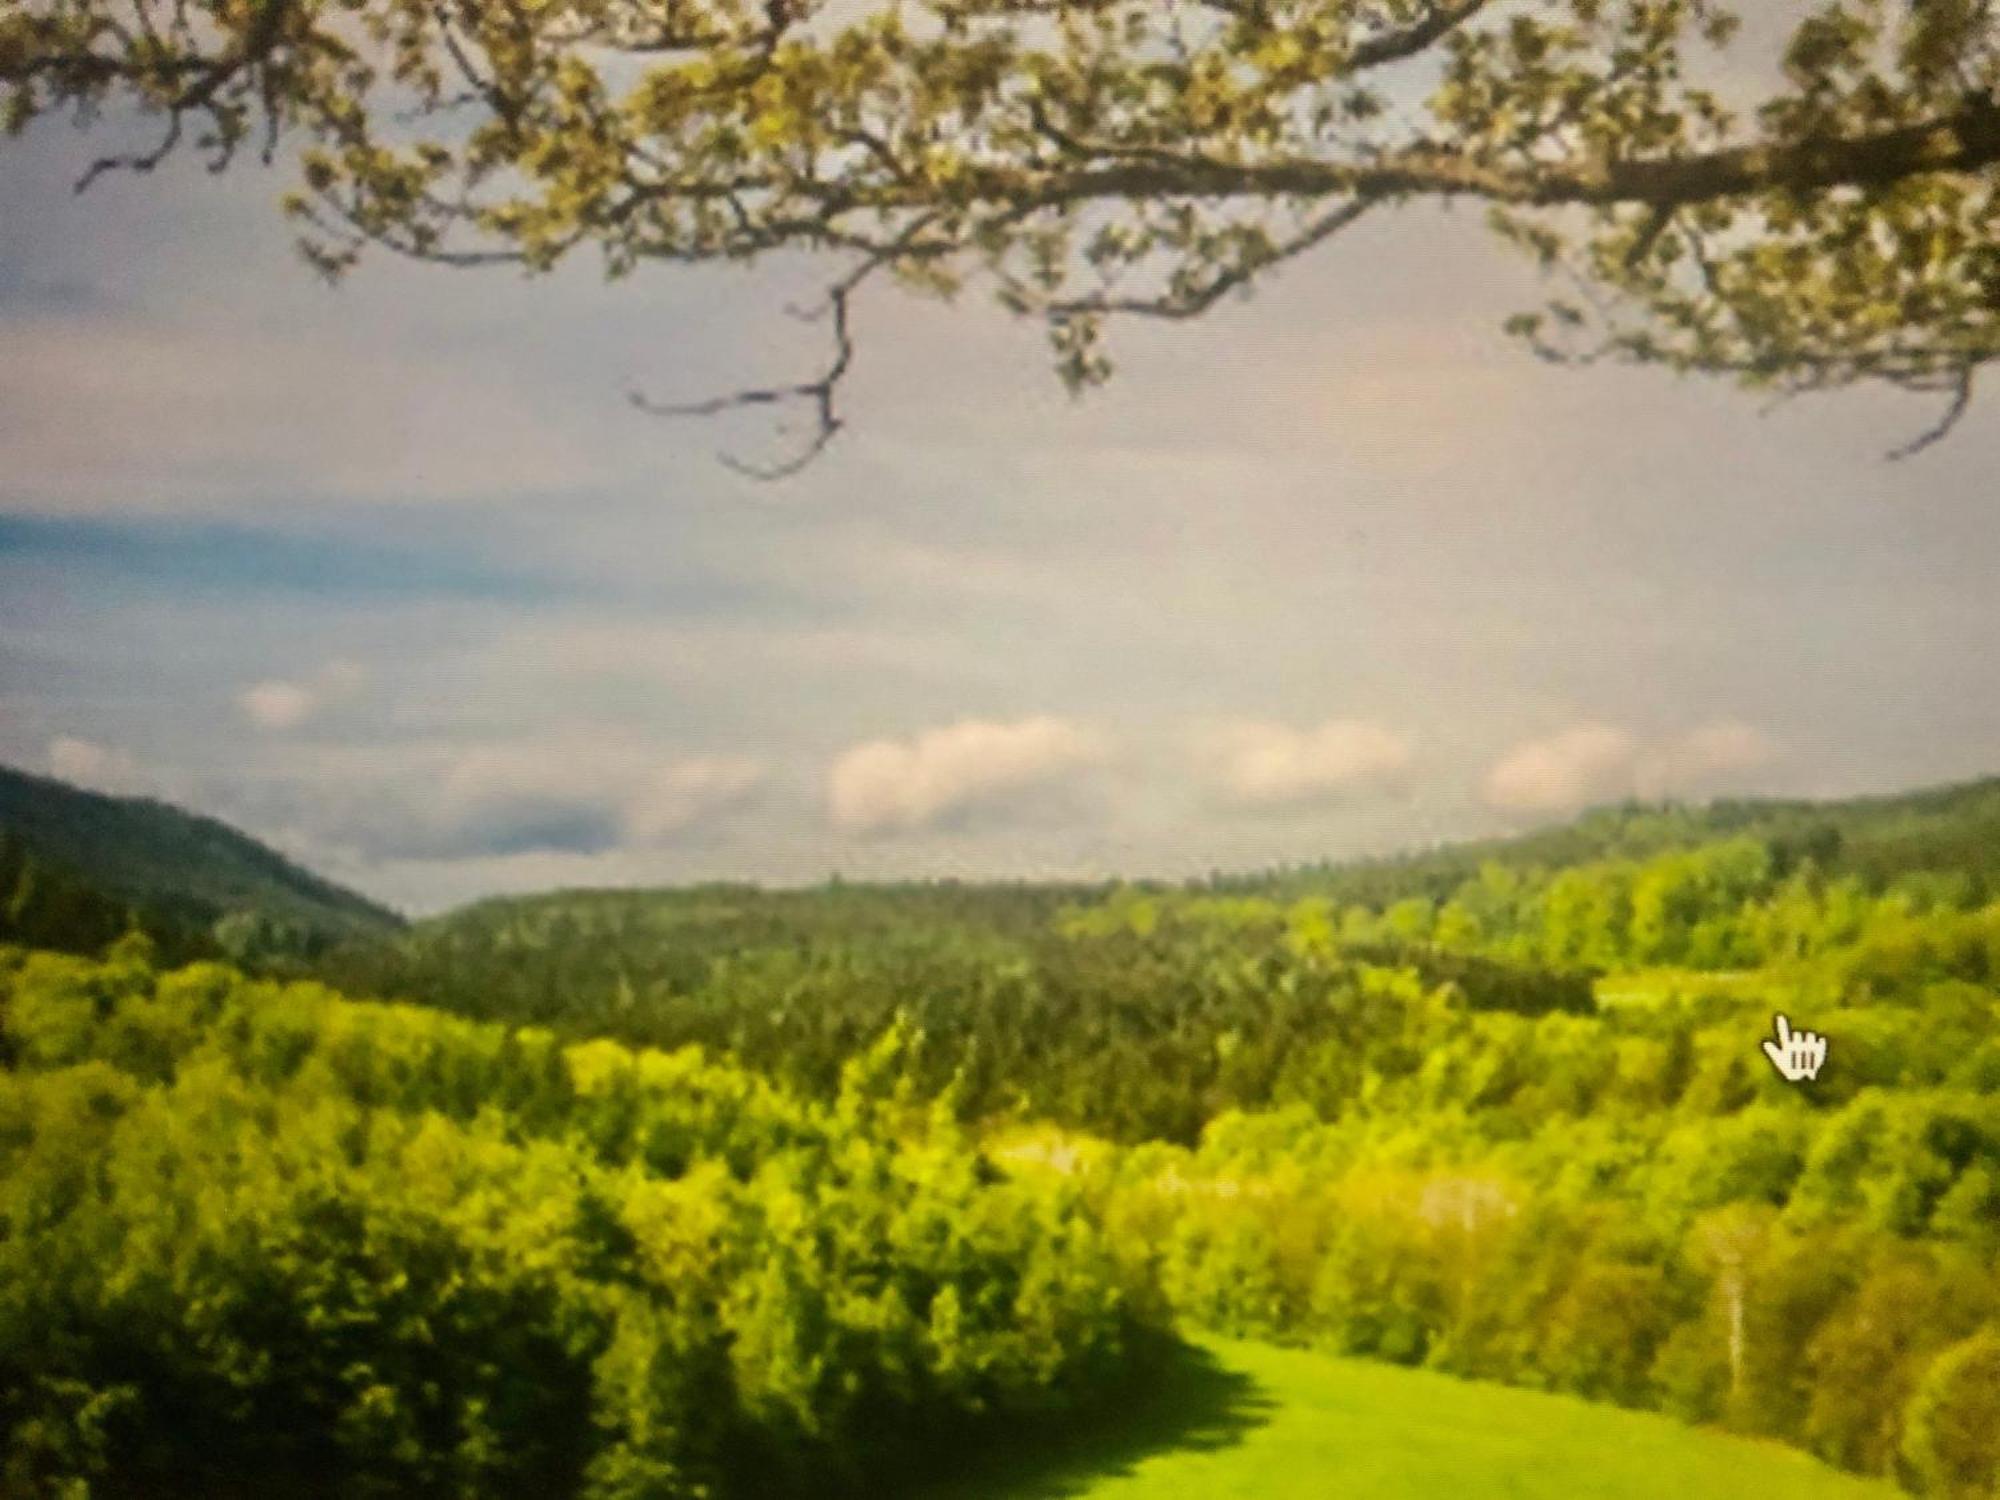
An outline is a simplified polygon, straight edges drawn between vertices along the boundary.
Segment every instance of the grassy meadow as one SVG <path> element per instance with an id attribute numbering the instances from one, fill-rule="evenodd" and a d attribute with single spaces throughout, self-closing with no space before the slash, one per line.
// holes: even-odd
<path id="1" fill-rule="evenodd" d="M 1665 1500 L 1669 1497 L 1755 1497 L 1759 1500 L 1892 1500 L 1894 1486 L 1838 1473 L 1795 1449 L 1682 1426 L 1657 1416 L 1605 1408 L 1566 1397 L 1523 1391 L 1260 1343 L 1206 1337 L 1190 1350 L 1161 1389 L 1150 1391 L 1107 1427 L 1023 1455 L 987 1457 L 972 1473 L 916 1489 L 909 1500 L 1424 1500 L 1473 1495 L 1503 1500 Z"/>

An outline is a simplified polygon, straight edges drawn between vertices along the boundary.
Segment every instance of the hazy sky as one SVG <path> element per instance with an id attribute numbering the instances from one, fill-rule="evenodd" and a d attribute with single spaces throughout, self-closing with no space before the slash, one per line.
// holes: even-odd
<path id="1" fill-rule="evenodd" d="M 807 370 L 819 350 L 779 309 L 811 286 L 809 266 L 707 274 L 660 268 L 607 288 L 587 261 L 543 280 L 371 261 L 337 290 L 310 276 L 275 208 L 288 168 L 211 179 L 191 163 L 70 193 L 92 143 L 50 126 L 0 147 L 0 760 L 118 790 L 148 790 L 232 820 L 328 872 L 415 911 L 506 888 L 719 877 L 1182 873 L 1347 854 L 1514 826 L 1623 794 L 1885 790 L 2000 770 L 2000 406 L 1990 396 L 1949 444 L 1901 465 L 1881 457 L 1933 417 L 1924 403 L 1883 393 L 1761 409 L 1753 397 L 1652 372 L 1570 373 L 1536 365 L 1497 331 L 1537 288 L 1470 214 L 1421 211 L 1359 233 L 1197 327 L 1116 329 L 1121 379 L 1073 405 L 1049 374 L 1038 331 L 973 302 L 948 310 L 882 292 L 866 300 L 846 437 L 814 468 L 778 487 L 736 477 L 713 458 L 724 440 L 755 454 L 762 429 L 664 423 L 631 410 L 624 389 L 682 398 Z"/>

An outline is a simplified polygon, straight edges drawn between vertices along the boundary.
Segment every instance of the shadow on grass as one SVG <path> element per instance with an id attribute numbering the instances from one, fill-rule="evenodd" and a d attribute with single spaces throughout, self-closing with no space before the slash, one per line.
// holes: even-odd
<path id="1" fill-rule="evenodd" d="M 892 1492 L 903 1500 L 1065 1500 L 1086 1494 L 1095 1485 L 1130 1473 L 1140 1461 L 1160 1454 L 1215 1451 L 1235 1446 L 1268 1420 L 1275 1403 L 1251 1377 L 1225 1368 L 1201 1348 L 1164 1340 L 1140 1361 L 1139 1373 L 1087 1410 L 1063 1419 L 1024 1426 L 1005 1436 L 991 1434 L 950 1454 L 927 1454 L 922 1479 L 914 1474 Z"/>

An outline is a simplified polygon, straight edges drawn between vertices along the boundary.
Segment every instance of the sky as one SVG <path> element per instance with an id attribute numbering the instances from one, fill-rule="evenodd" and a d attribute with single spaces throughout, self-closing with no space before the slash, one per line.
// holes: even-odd
<path id="1" fill-rule="evenodd" d="M 690 398 L 809 371 L 820 350 L 784 309 L 827 269 L 793 261 L 725 271 L 658 266 L 611 286 L 583 259 L 541 279 L 368 260 L 338 288 L 313 278 L 276 207 L 291 169 L 250 167 L 214 179 L 188 161 L 70 191 L 95 152 L 90 139 L 45 124 L 0 147 L 0 761 L 112 791 L 155 794 L 231 821 L 313 867 L 413 913 L 507 890 L 714 879 L 1178 876 L 1364 854 L 1526 826 L 1620 797 L 1882 792 L 2000 771 L 1999 408 L 1989 397 L 1949 441 L 1906 463 L 1884 458 L 1936 416 L 1916 398 L 1872 391 L 1783 404 L 1652 370 L 1561 370 L 1533 362 L 1499 331 L 1539 287 L 1470 213 L 1423 208 L 1356 231 L 1194 326 L 1115 328 L 1118 379 L 1080 402 L 1062 394 L 1037 329 L 972 300 L 949 307 L 870 290 L 840 441 L 796 479 L 769 485 L 731 471 L 717 451 L 767 452 L 767 417 L 728 426 L 647 417 L 624 397 Z"/>

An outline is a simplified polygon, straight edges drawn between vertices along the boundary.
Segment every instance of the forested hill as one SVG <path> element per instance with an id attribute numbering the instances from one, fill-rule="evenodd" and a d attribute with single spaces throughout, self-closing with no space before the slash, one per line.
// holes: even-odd
<path id="1" fill-rule="evenodd" d="M 1594 809 L 1569 822 L 1506 838 L 1467 841 L 1389 857 L 1214 876 L 1199 885 L 1210 893 L 1272 898 L 1313 898 L 1382 910 L 1411 898 L 1442 904 L 1486 870 L 1533 877 L 1613 862 L 1639 862 L 1741 839 L 1764 846 L 1773 879 L 1806 867 L 1826 878 L 1849 877 L 1875 892 L 1909 876 L 1954 879 L 1969 905 L 2000 889 L 2000 775 L 1958 785 L 1834 801 L 1759 799 L 1718 801 L 1704 805 L 1634 804 Z M 832 940 L 876 942 L 902 935 L 1016 938 L 1045 929 L 1056 915 L 1132 886 L 1013 882 L 852 884 L 837 881 L 813 890 L 775 890 L 731 884 L 651 889 L 569 890 L 483 900 L 417 925 L 408 935 L 417 945 L 445 950 L 482 949 L 492 942 L 517 950 L 617 934 L 670 948 L 691 980 L 705 974 L 711 958 L 775 944 L 808 948 Z M 1140 882 L 1137 889 L 1168 891 L 1166 884 Z"/>
<path id="2" fill-rule="evenodd" d="M 1561 844 L 1486 845 L 1429 895 L 1319 887 L 933 885 L 571 892 L 491 902 L 286 967 L 335 982 L 282 984 L 206 964 L 166 973 L 126 943 L 99 961 L 0 948 L 0 1223 L 0 1329 L 0 1392 L 23 1392 L 0 1437 L 8 1495 L 237 1493 L 246 1474 L 287 1493 L 745 1497 L 899 1493 L 876 1465 L 912 1433 L 955 1455 L 979 1412 L 1026 1420 L 1134 1391 L 1173 1328 L 1287 1343 L 1640 1408 L 1799 1446 L 1839 1468 L 1898 1479 L 1927 1500 L 2000 1500 L 2000 936 L 1987 787 L 1842 806 L 1598 815 Z M 1171 1493 L 1274 1492 L 1253 1471 L 1307 1471 L 1352 1494 L 1435 1493 L 1366 1479 L 1420 1472 L 1423 1437 L 1323 1462 L 1243 1441 L 1234 1475 L 1167 1479 Z M 1778 1014 L 1829 1044 L 1808 1071 L 1768 1046 Z M 1318 1382 L 1272 1429 L 1323 1431 Z M 1487 1456 L 1459 1489 L 1506 1489 L 1504 1459 Z"/>
<path id="3" fill-rule="evenodd" d="M 1299 1071 L 1349 1007 L 1365 1016 L 1369 967 L 1451 989 L 1469 1009 L 1530 1017 L 1592 1013 L 1598 976 L 1662 969 L 1717 974 L 1809 965 L 1818 986 L 1879 989 L 1913 999 L 1932 981 L 1986 982 L 2000 958 L 2000 781 L 1845 803 L 1774 802 L 1599 811 L 1561 829 L 1369 865 L 1276 873 L 1193 885 L 836 885 L 784 892 L 741 886 L 563 892 L 484 902 L 327 955 L 315 971 L 344 991 L 421 1000 L 463 1014 L 665 1047 L 700 1043 L 815 1094 L 831 1091 L 847 1058 L 901 1018 L 924 1036 L 917 1067 L 926 1088 L 956 1079 L 967 1111 L 1025 1113 L 1123 1138 L 1193 1139 L 1218 1112 L 1300 1097 L 1337 1110 L 1352 1077 L 1305 1079 Z"/>
<path id="4" fill-rule="evenodd" d="M 1764 842 L 1782 865 L 1810 858 L 1824 874 L 1857 876 L 1873 888 L 1913 873 L 1952 873 L 2000 887 L 2000 775 L 1942 787 L 1832 801 L 1792 799 L 1733 799 L 1698 805 L 1629 804 L 1592 810 L 1573 821 L 1511 837 L 1463 842 L 1379 859 L 1329 863 L 1215 878 L 1215 888 L 1266 894 L 1309 894 L 1380 906 L 1411 897 L 1441 900 L 1488 865 L 1514 871 L 1550 870 L 1607 860 L 1642 859 L 1742 836 Z"/>
<path id="5" fill-rule="evenodd" d="M 135 924 L 178 947 L 197 948 L 213 940 L 242 957 L 276 948 L 311 951 L 335 942 L 385 935 L 402 925 L 396 914 L 305 870 L 258 841 L 217 821 L 149 799 L 106 795 L 0 766 L 0 938 L 85 950 Z"/>

